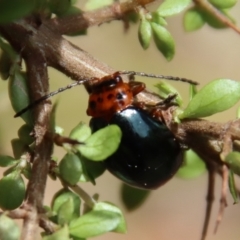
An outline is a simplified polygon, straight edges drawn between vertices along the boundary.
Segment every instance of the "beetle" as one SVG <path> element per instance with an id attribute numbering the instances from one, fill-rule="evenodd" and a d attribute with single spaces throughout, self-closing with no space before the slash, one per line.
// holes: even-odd
<path id="1" fill-rule="evenodd" d="M 181 145 L 165 122 L 164 114 L 173 104 L 174 95 L 152 106 L 149 106 L 142 102 L 135 101 L 136 96 L 145 89 L 145 83 L 133 81 L 124 82 L 121 75 L 126 73 L 132 77 L 136 75 L 174 80 L 178 80 L 192 84 L 197 84 L 196 82 L 182 78 L 157 75 L 128 71 L 116 72 L 99 79 L 97 78 L 81 80 L 42 97 L 35 102 L 16 114 L 15 117 L 19 116 L 34 105 L 67 89 L 91 81 L 92 84 L 87 88 L 89 95 L 87 114 L 92 117 L 90 121 L 90 126 L 93 132 L 111 124 L 115 124 L 119 126 L 122 132 L 122 138 L 118 150 L 104 161 L 107 169 L 114 175 L 126 183 L 134 187 L 146 189 L 155 189 L 167 182 L 174 175 L 181 165 L 183 160 L 183 150 Z"/>

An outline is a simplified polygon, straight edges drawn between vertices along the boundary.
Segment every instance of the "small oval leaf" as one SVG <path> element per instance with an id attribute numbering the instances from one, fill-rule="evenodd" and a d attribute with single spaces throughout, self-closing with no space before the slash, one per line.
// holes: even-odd
<path id="1" fill-rule="evenodd" d="M 189 89 L 189 101 L 193 100 L 192 99 L 197 93 L 198 92 L 197 89 L 196 85 L 190 84 Z"/>
<path id="2" fill-rule="evenodd" d="M 33 143 L 34 139 L 34 137 L 29 135 L 31 134 L 31 133 L 33 129 L 32 128 L 32 127 L 27 124 L 22 125 L 19 129 L 18 132 L 19 139 L 24 143 L 24 144 L 29 145 Z"/>
<path id="3" fill-rule="evenodd" d="M 155 87 L 159 90 L 158 93 L 161 97 L 166 98 L 170 95 L 175 94 L 177 94 L 176 98 L 172 101 L 180 106 L 182 105 L 183 101 L 178 91 L 171 85 L 163 81 L 153 86 Z"/>
<path id="4" fill-rule="evenodd" d="M 95 179 L 99 177 L 99 176 L 103 174 L 106 169 L 104 162 L 100 161 L 98 162 L 86 159 L 85 157 L 81 156 L 81 162 L 83 165 L 83 173 L 80 177 L 80 182 L 86 182 L 91 181 L 95 186 Z"/>
<path id="5" fill-rule="evenodd" d="M 206 166 L 202 159 L 192 150 L 189 150 L 185 152 L 184 157 L 184 163 L 181 167 L 176 174 L 176 176 L 184 179 L 188 179 L 195 178 L 201 175 L 206 172 Z"/>
<path id="6" fill-rule="evenodd" d="M 205 23 L 205 20 L 202 14 L 201 10 L 196 7 L 194 7 L 190 9 L 184 14 L 183 25 L 184 25 L 184 29 L 188 32 L 194 31 L 201 28 Z"/>
<path id="7" fill-rule="evenodd" d="M 216 7 L 222 9 L 232 8 L 237 2 L 237 0 L 210 0 L 208 1 Z"/>
<path id="8" fill-rule="evenodd" d="M 120 128 L 116 125 L 111 125 L 106 127 L 99 130 L 90 136 L 85 142 L 85 144 L 81 145 L 78 146 L 78 149 L 82 155 L 89 159 L 96 161 L 101 161 L 105 159 L 114 153 L 117 149 L 120 143 L 122 134 Z"/>
<path id="9" fill-rule="evenodd" d="M 239 196 L 238 191 L 236 187 L 234 176 L 233 171 L 230 170 L 229 173 L 229 179 L 228 181 L 229 185 L 229 189 L 234 201 L 234 205 L 235 204 L 239 202 Z"/>
<path id="10" fill-rule="evenodd" d="M 29 180 L 31 178 L 32 170 L 31 165 L 28 161 L 26 164 L 26 165 L 22 170 L 22 174 L 23 174 L 25 178 Z"/>
<path id="11" fill-rule="evenodd" d="M 81 122 L 75 127 L 74 127 L 70 133 L 69 138 L 77 140 L 80 142 L 84 142 L 85 140 L 91 136 L 91 128 L 86 124 L 82 122 Z"/>
<path id="12" fill-rule="evenodd" d="M 162 16 L 165 17 L 174 15 L 179 13 L 186 9 L 191 3 L 193 1 L 189 0 L 165 0 L 159 7 L 157 10 L 157 13 Z"/>
<path id="13" fill-rule="evenodd" d="M 0 76 L 2 80 L 7 80 L 10 74 L 10 70 L 12 63 L 11 59 L 8 53 L 0 48 Z"/>
<path id="14" fill-rule="evenodd" d="M 3 240 L 16 240 L 20 239 L 20 230 L 17 224 L 10 218 L 3 214 L 0 217 L 0 239 Z"/>
<path id="15" fill-rule="evenodd" d="M 152 18 L 151 22 L 154 22 L 164 27 L 167 26 L 167 21 L 161 16 L 156 12 L 152 12 Z"/>
<path id="16" fill-rule="evenodd" d="M 75 216 L 74 211 L 74 202 L 72 198 L 68 198 L 67 201 L 66 201 L 59 207 L 57 215 L 58 215 L 58 224 L 62 225 L 67 224 L 73 219 L 77 217 Z"/>
<path id="17" fill-rule="evenodd" d="M 65 181 L 71 185 L 75 185 L 79 180 L 82 173 L 82 165 L 80 160 L 76 154 L 71 153 L 67 153 L 63 158 L 60 163 L 59 166 L 59 170 L 61 178 Z"/>
<path id="18" fill-rule="evenodd" d="M 18 162 L 19 161 L 10 156 L 4 155 L 0 155 L 0 165 L 1 167 L 5 167 L 12 166 Z"/>
<path id="19" fill-rule="evenodd" d="M 230 168 L 233 172 L 239 176 L 240 176 L 240 153 L 238 152 L 232 151 L 234 152 L 229 153 L 226 157 L 224 161 L 228 163 L 230 167 Z"/>
<path id="20" fill-rule="evenodd" d="M 27 77 L 25 72 L 21 72 L 21 71 L 16 70 L 11 73 L 9 81 L 8 89 L 9 91 L 9 95 L 12 106 L 16 113 L 23 109 L 24 108 L 29 105 L 30 101 L 28 88 L 27 83 Z M 21 117 L 27 124 L 31 126 L 32 124 L 32 118 L 31 113 L 32 112 L 28 111 L 21 115 Z"/>
<path id="21" fill-rule="evenodd" d="M 221 29 L 229 27 L 225 24 L 225 23 L 221 21 L 217 18 L 216 17 L 216 16 L 203 9 L 202 11 L 202 15 L 204 19 L 207 23 L 210 26 L 217 29 Z M 218 11 L 222 12 L 220 13 L 226 16 L 225 17 L 229 19 L 230 21 L 235 22 L 235 20 L 230 16 L 226 10 L 223 9 Z"/>
<path id="22" fill-rule="evenodd" d="M 129 211 L 135 210 L 136 209 L 142 205 L 148 197 L 150 195 L 151 191 L 135 188 L 125 184 L 122 184 L 121 191 L 121 198 L 124 205 L 127 209 Z"/>
<path id="23" fill-rule="evenodd" d="M 154 22 L 151 22 L 152 29 L 153 31 L 154 41 L 158 49 L 164 56 L 169 62 L 173 57 L 175 53 L 175 44 L 172 36 L 168 30 L 164 27 Z"/>
<path id="24" fill-rule="evenodd" d="M 93 211 L 95 210 L 93 210 L 84 215 L 77 219 L 72 221 L 69 226 L 69 230 L 71 235 L 76 236 L 74 237 L 88 238 L 100 235 L 113 230 L 119 225 L 121 218 L 120 214 L 119 213 L 102 210 Z"/>
<path id="25" fill-rule="evenodd" d="M 11 142 L 13 153 L 14 157 L 17 159 L 19 159 L 21 156 L 22 155 L 24 154 L 27 149 L 26 150 L 26 145 L 19 139 L 12 139 Z"/>
<path id="26" fill-rule="evenodd" d="M 208 84 L 201 89 L 193 98 L 189 103 L 187 107 L 184 112 L 178 117 L 182 119 L 187 118 L 197 118 L 206 117 L 225 110 L 229 109 L 239 101 L 240 97 L 240 83 L 236 81 L 228 79 L 220 79 L 213 81 Z"/>
<path id="27" fill-rule="evenodd" d="M 46 240 L 69 240 L 73 239 L 69 237 L 69 233 L 68 226 L 66 225 L 62 228 L 57 230 L 57 231 L 50 235 L 46 236 L 45 236 L 41 239 Z"/>
<path id="28" fill-rule="evenodd" d="M 21 18 L 28 15 L 32 12 L 35 7 L 35 1 L 24 0 L 18 1 L 20 0 L 10 0 L 12 1 L 6 0 L 1 0 L 0 17 L 0 23 L 5 23 L 10 22 L 17 19 Z"/>
<path id="29" fill-rule="evenodd" d="M 68 0 L 49 0 L 48 2 L 50 10 L 51 10 L 51 12 L 61 16 L 63 14 L 68 10 L 71 5 L 71 2 Z"/>
<path id="30" fill-rule="evenodd" d="M 138 38 L 141 45 L 144 50 L 148 48 L 149 47 L 152 35 L 152 30 L 150 22 L 145 18 L 142 18 L 139 25 L 138 34 Z"/>
<path id="31" fill-rule="evenodd" d="M 111 212 L 118 213 L 120 216 L 120 221 L 118 225 L 113 231 L 115 232 L 122 233 L 126 233 L 126 222 L 123 215 L 122 211 L 119 208 L 112 204 L 107 202 L 99 202 L 95 204 L 93 210 L 98 211 L 103 210 Z"/>
<path id="32" fill-rule="evenodd" d="M 15 171 L 4 177 L 0 180 L 0 207 L 5 210 L 11 210 L 16 208 L 20 206 L 22 203 L 24 199 L 25 195 L 25 185 L 23 180 L 20 174 Z"/>
<path id="33" fill-rule="evenodd" d="M 79 217 L 80 213 L 80 207 L 81 201 L 78 195 L 77 195 L 71 191 L 67 189 L 61 189 L 54 195 L 53 200 L 51 204 L 52 209 L 55 214 L 57 214 L 60 210 L 60 209 L 63 205 L 65 203 L 71 198 L 73 202 L 74 216 L 74 218 Z"/>

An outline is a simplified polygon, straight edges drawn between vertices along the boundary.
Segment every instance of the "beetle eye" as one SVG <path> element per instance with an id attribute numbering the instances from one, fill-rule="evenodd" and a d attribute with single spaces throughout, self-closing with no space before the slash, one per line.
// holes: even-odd
<path id="1" fill-rule="evenodd" d="M 117 82 L 115 83 L 118 83 L 122 81 L 122 79 L 120 75 L 119 75 L 117 76 L 116 76 L 114 80 Z"/>

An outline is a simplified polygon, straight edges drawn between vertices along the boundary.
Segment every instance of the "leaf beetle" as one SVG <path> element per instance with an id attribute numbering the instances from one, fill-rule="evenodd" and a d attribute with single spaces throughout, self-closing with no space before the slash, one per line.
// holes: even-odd
<path id="1" fill-rule="evenodd" d="M 161 119 L 162 109 L 166 106 L 157 105 L 149 108 L 143 103 L 135 102 L 134 97 L 139 93 L 145 89 L 145 84 L 141 82 L 130 81 L 129 83 L 124 83 L 119 72 L 103 77 L 98 83 L 93 85 L 89 92 L 89 101 L 87 114 L 93 118 L 90 121 L 90 126 L 93 132 L 94 132 L 110 124 L 115 124 L 119 126 L 122 132 L 122 137 L 120 145 L 117 151 L 105 160 L 106 168 L 114 175 L 131 186 L 146 189 L 155 189 L 162 185 L 170 179 L 174 175 L 181 165 L 183 160 L 183 151 L 179 143 L 172 133 Z"/>

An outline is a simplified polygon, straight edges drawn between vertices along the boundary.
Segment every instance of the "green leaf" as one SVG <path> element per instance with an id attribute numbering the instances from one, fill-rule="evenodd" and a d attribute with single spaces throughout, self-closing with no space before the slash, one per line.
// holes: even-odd
<path id="1" fill-rule="evenodd" d="M 6 176 L 10 174 L 15 171 L 16 171 L 17 167 L 17 165 L 13 165 L 13 166 L 8 168 L 7 170 L 3 172 L 3 176 Z"/>
<path id="2" fill-rule="evenodd" d="M 1 167 L 5 167 L 12 166 L 18 162 L 19 161 L 10 156 L 4 155 L 0 155 L 0 165 Z"/>
<path id="3" fill-rule="evenodd" d="M 29 145 L 33 143 L 34 139 L 34 137 L 29 135 L 31 134 L 33 129 L 32 128 L 32 127 L 27 124 L 22 125 L 19 129 L 18 132 L 19 139 L 24 143 L 24 144 Z"/>
<path id="4" fill-rule="evenodd" d="M 60 16 L 66 12 L 69 8 L 71 6 L 71 2 L 68 0 L 49 0 L 49 7 L 52 13 L 55 13 L 56 15 L 60 15 Z"/>
<path id="5" fill-rule="evenodd" d="M 82 166 L 81 162 L 79 158 L 76 154 L 71 153 L 67 153 L 63 158 L 60 163 L 59 166 L 59 170 L 61 178 L 65 181 L 71 185 L 75 185 L 79 180 L 82 173 Z"/>
<path id="6" fill-rule="evenodd" d="M 82 10 L 77 7 L 73 6 L 70 6 L 67 11 L 62 14 L 61 13 L 61 17 L 71 16 L 76 15 L 80 15 L 82 12 Z"/>
<path id="7" fill-rule="evenodd" d="M 84 238 L 72 237 L 71 235 L 71 240 L 87 240 Z"/>
<path id="8" fill-rule="evenodd" d="M 19 159 L 21 156 L 26 150 L 26 145 L 19 139 L 12 139 L 11 142 L 13 153 L 13 154 L 15 158 L 15 159 Z"/>
<path id="9" fill-rule="evenodd" d="M 156 12 L 152 12 L 152 18 L 151 22 L 155 22 L 155 23 L 160 25 L 164 27 L 167 26 L 167 21 L 161 16 Z"/>
<path id="10" fill-rule="evenodd" d="M 71 238 L 69 236 L 69 231 L 68 226 L 65 225 L 64 227 L 58 230 L 52 234 L 47 236 L 45 236 L 44 235 L 43 240 L 70 240 Z"/>
<path id="11" fill-rule="evenodd" d="M 24 108 L 29 105 L 30 101 L 28 88 L 27 83 L 27 77 L 25 72 L 20 71 L 16 69 L 16 70 L 11 71 L 10 79 L 9 79 L 8 83 L 9 83 L 8 87 L 10 100 L 13 108 L 16 112 L 18 112 Z M 28 125 L 32 126 L 32 118 L 31 113 L 32 112 L 28 111 L 21 115 L 21 117 Z"/>
<path id="12" fill-rule="evenodd" d="M 151 191 L 135 188 L 125 184 L 122 184 L 121 191 L 121 195 L 122 201 L 127 210 L 131 211 L 136 209 L 142 205 L 146 200 L 150 194 Z"/>
<path id="13" fill-rule="evenodd" d="M 71 5 L 73 5 L 77 3 L 79 1 L 77 0 L 70 0 Z"/>
<path id="14" fill-rule="evenodd" d="M 74 212 L 74 202 L 73 198 L 70 197 L 59 207 L 57 215 L 58 217 L 58 224 L 62 225 L 67 224 L 73 219 L 77 217 Z"/>
<path id="15" fill-rule="evenodd" d="M 1 51 L 5 52 L 8 56 L 8 57 L 11 62 L 11 66 L 17 58 L 19 58 L 18 54 L 15 51 L 10 44 L 4 41 L 4 40 L 0 38 L 0 47 Z M 1 65 L 0 69 L 2 67 Z M 10 70 L 9 68 L 8 71 Z M 2 65 L 2 62 L 1 63 Z"/>
<path id="16" fill-rule="evenodd" d="M 199 8 L 195 7 L 191 8 L 184 14 L 183 22 L 184 28 L 187 32 L 189 32 L 194 31 L 201 28 L 205 23 L 206 22 L 202 14 L 202 12 Z"/>
<path id="17" fill-rule="evenodd" d="M 37 14 L 35 13 L 40 13 L 41 11 L 42 15 L 44 13 L 43 17 L 44 16 L 45 17 L 49 17 L 49 18 L 51 17 L 50 12 L 48 8 L 48 0 L 37 0 L 39 1 L 35 1 L 35 9 L 34 13 Z"/>
<path id="18" fill-rule="evenodd" d="M 0 11 L 0 23 L 5 23 L 13 21 L 26 16 L 28 15 L 34 10 L 35 6 L 35 1 L 23 0 L 10 0 L 12 1 L 6 0 L 1 0 L 0 2 L 1 6 Z"/>
<path id="19" fill-rule="evenodd" d="M 229 189 L 234 201 L 234 205 L 235 204 L 239 202 L 239 196 L 238 191 L 235 184 L 234 175 L 232 171 L 230 169 L 229 174 L 229 179 L 228 181 L 229 185 Z"/>
<path id="20" fill-rule="evenodd" d="M 240 153 L 238 152 L 232 151 L 234 152 L 229 153 L 225 159 L 223 160 L 229 164 L 230 168 L 233 172 L 239 176 L 240 176 Z"/>
<path id="21" fill-rule="evenodd" d="M 93 210 L 84 215 L 77 219 L 72 221 L 69 226 L 69 230 L 71 235 L 75 237 L 88 238 L 100 235 L 113 230 L 118 226 L 121 220 L 121 217 L 119 213 L 108 211 L 103 210 L 95 211 Z"/>
<path id="22" fill-rule="evenodd" d="M 201 158 L 192 150 L 189 150 L 185 152 L 184 157 L 184 163 L 181 168 L 180 168 L 176 174 L 176 176 L 184 179 L 188 179 L 195 178 L 201 175 L 206 172 L 206 168 L 205 164 Z"/>
<path id="23" fill-rule="evenodd" d="M 120 216 L 120 221 L 118 225 L 113 231 L 115 232 L 122 233 L 126 233 L 126 222 L 123 215 L 121 210 L 119 208 L 112 204 L 107 202 L 97 202 L 99 203 L 95 204 L 93 210 L 98 211 L 104 210 L 107 211 L 119 214 Z"/>
<path id="24" fill-rule="evenodd" d="M 214 114 L 228 109 L 235 105 L 240 98 L 240 83 L 236 81 L 228 79 L 219 79 L 209 83 L 200 90 L 189 103 L 187 107 L 184 111 L 179 117 L 182 119 L 187 118 L 199 118 L 209 116 Z"/>
<path id="25" fill-rule="evenodd" d="M 58 105 L 58 101 L 57 101 L 53 104 L 52 109 L 50 116 L 50 131 L 54 133 L 55 132 L 57 134 L 61 135 L 61 132 L 59 132 L 62 130 L 63 131 L 61 128 L 57 126 L 56 125 L 56 114 Z M 61 130 L 58 130 L 60 129 L 61 129 Z"/>
<path id="26" fill-rule="evenodd" d="M 232 8 L 237 2 L 237 0 L 210 0 L 208 1 L 216 7 L 221 9 Z"/>
<path id="27" fill-rule="evenodd" d="M 189 101 L 193 100 L 192 99 L 197 93 L 198 92 L 197 89 L 196 85 L 190 84 L 189 89 Z"/>
<path id="28" fill-rule="evenodd" d="M 105 159 L 114 153 L 117 149 L 120 143 L 122 134 L 120 128 L 116 125 L 111 125 L 106 127 L 99 130 L 93 134 L 86 140 L 84 145 L 79 145 L 77 148 L 80 152 L 83 155 L 87 158 L 96 161 L 101 161 Z"/>
<path id="29" fill-rule="evenodd" d="M 202 15 L 204 19 L 208 24 L 210 26 L 217 29 L 227 28 L 228 26 L 224 23 L 218 19 L 213 15 L 207 11 L 206 12 L 203 8 L 202 10 Z M 233 22 L 234 22 L 234 21 L 231 16 L 230 17 L 228 13 L 226 12 L 228 11 L 226 11 L 222 9 L 223 10 L 219 10 L 219 11 Z"/>
<path id="30" fill-rule="evenodd" d="M 167 98 L 171 93 L 171 95 L 173 94 L 177 94 L 176 99 L 175 97 L 174 102 L 178 104 L 180 106 L 182 105 L 183 101 L 178 91 L 171 85 L 167 83 L 162 81 L 155 85 L 153 86 L 156 87 L 159 91 L 159 95 L 164 98 Z"/>
<path id="31" fill-rule="evenodd" d="M 113 0 L 100 0 L 102 1 L 96 0 L 88 0 L 86 4 L 85 5 L 85 10 L 89 11 L 90 10 L 94 10 L 105 6 L 110 5 L 113 3 Z"/>
<path id="32" fill-rule="evenodd" d="M 16 208 L 20 206 L 22 203 L 24 199 L 25 195 L 25 185 L 23 180 L 21 176 L 18 172 L 15 171 L 4 177 L 0 180 L 0 207 L 4 210 L 11 210 Z"/>
<path id="33" fill-rule="evenodd" d="M 25 167 L 23 167 L 25 168 L 21 170 L 23 171 L 21 171 L 25 178 L 29 180 L 31 177 L 32 171 L 31 164 L 28 162 L 27 162 Z"/>
<path id="34" fill-rule="evenodd" d="M 81 157 L 81 162 L 83 166 L 83 173 L 80 177 L 80 182 L 86 182 L 91 181 L 95 186 L 95 179 L 103 174 L 106 169 L 106 167 L 103 161 L 98 162 L 89 160 L 82 156 Z"/>
<path id="35" fill-rule="evenodd" d="M 8 53 L 0 48 L 0 76 L 2 79 L 3 80 L 7 80 L 10 75 L 10 70 L 12 63 L 11 59 Z"/>
<path id="36" fill-rule="evenodd" d="M 169 31 L 164 27 L 154 22 L 151 22 L 152 29 L 153 31 L 154 41 L 158 49 L 164 56 L 169 62 L 173 57 L 175 53 L 175 44 L 173 39 Z"/>
<path id="37" fill-rule="evenodd" d="M 162 16 L 165 17 L 174 15 L 179 13 L 186 9 L 191 3 L 193 1 L 189 0 L 165 0 L 159 7 L 157 10 L 157 13 Z"/>
<path id="38" fill-rule="evenodd" d="M 80 207 L 81 201 L 78 195 L 69 190 L 64 188 L 64 189 L 59 190 L 54 196 L 51 205 L 53 212 L 56 214 L 60 212 L 60 210 L 65 203 L 69 201 L 69 199 L 72 199 L 73 206 L 73 210 L 72 219 L 75 218 L 79 217 L 80 213 Z"/>
<path id="39" fill-rule="evenodd" d="M 144 17 L 143 17 L 140 22 L 138 32 L 138 38 L 141 45 L 143 49 L 147 49 L 149 47 L 152 35 L 152 30 L 150 22 Z"/>
<path id="40" fill-rule="evenodd" d="M 55 133 L 60 135 L 61 137 L 63 135 L 64 131 L 64 129 L 63 128 L 59 126 L 55 126 L 54 131 Z"/>
<path id="41" fill-rule="evenodd" d="M 74 139 L 80 142 L 85 142 L 91 135 L 91 128 L 86 124 L 82 122 L 81 122 L 75 127 L 74 127 L 70 133 L 69 138 Z"/>
<path id="42" fill-rule="evenodd" d="M 20 239 L 20 230 L 17 224 L 10 218 L 3 214 L 0 217 L 0 239 L 3 240 L 16 240 Z"/>

